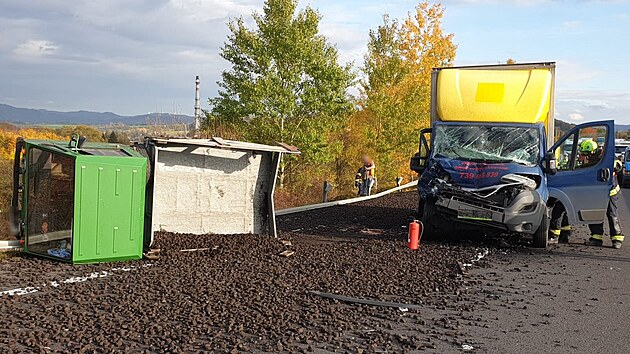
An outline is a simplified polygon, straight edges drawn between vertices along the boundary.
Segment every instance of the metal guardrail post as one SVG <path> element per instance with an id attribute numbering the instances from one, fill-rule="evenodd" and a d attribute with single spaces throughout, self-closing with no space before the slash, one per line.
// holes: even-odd
<path id="1" fill-rule="evenodd" d="M 323 203 L 326 203 L 327 201 L 327 196 L 329 192 L 333 189 L 333 185 L 327 181 L 324 181 L 323 190 Z"/>

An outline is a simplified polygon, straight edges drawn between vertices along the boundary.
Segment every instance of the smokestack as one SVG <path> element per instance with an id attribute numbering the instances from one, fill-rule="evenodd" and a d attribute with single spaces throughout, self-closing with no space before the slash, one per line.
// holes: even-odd
<path id="1" fill-rule="evenodd" d="M 196 76 L 196 80 L 195 81 L 196 85 L 195 98 L 194 112 L 195 122 L 195 132 L 199 131 L 201 123 L 201 118 L 200 97 L 200 80 L 199 76 Z"/>

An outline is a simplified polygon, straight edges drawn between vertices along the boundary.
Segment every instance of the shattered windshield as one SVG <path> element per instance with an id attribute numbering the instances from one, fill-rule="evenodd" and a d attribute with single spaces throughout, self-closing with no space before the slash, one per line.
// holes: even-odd
<path id="1" fill-rule="evenodd" d="M 438 125 L 434 131 L 434 156 L 462 160 L 493 163 L 515 163 L 530 166 L 537 165 L 539 157 L 539 130 L 532 127 L 520 127 L 477 125 L 470 126 L 450 125 Z"/>

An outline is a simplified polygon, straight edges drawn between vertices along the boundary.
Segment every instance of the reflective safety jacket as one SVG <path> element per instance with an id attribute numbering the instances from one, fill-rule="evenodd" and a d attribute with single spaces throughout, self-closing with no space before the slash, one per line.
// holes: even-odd
<path id="1" fill-rule="evenodd" d="M 616 175 L 616 173 L 613 174 L 612 183 L 613 181 L 612 186 L 609 195 L 611 197 L 617 195 L 620 191 L 620 187 L 617 180 Z"/>

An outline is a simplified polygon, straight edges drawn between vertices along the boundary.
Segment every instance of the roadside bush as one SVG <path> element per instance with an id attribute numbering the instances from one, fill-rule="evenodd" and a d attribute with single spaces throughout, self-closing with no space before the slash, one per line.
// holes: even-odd
<path id="1" fill-rule="evenodd" d="M 15 143 L 18 137 L 23 137 L 29 139 L 40 139 L 65 140 L 69 137 L 59 135 L 50 129 L 42 128 L 31 128 L 19 129 L 9 124 L 3 123 L 0 126 L 0 239 L 11 239 L 14 237 L 10 234 L 9 221 L 9 215 L 12 195 L 13 167 L 13 160 L 15 152 Z"/>

